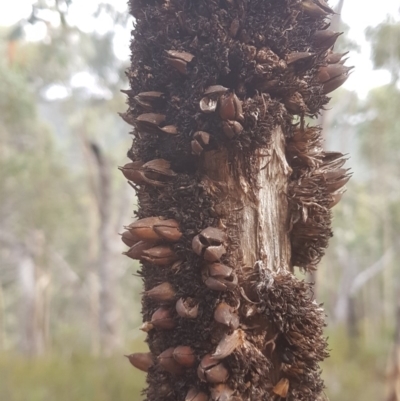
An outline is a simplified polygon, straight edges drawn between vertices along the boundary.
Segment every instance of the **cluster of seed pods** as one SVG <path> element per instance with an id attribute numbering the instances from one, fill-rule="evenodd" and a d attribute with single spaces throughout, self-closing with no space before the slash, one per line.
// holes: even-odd
<path id="1" fill-rule="evenodd" d="M 207 383 L 219 385 L 213 388 L 213 393 L 218 397 L 225 392 L 234 393 L 229 387 L 222 385 L 227 380 L 229 373 L 222 360 L 231 354 L 241 343 L 242 330 L 238 330 L 239 324 L 238 316 L 228 304 L 221 302 L 215 309 L 214 317 L 215 321 L 227 327 L 231 334 L 225 333 L 215 350 L 213 354 L 207 354 L 198 360 L 194 350 L 189 346 L 182 345 L 168 348 L 156 357 L 151 353 L 135 353 L 127 356 L 132 365 L 139 369 L 147 372 L 151 367 L 155 366 L 173 375 L 181 375 L 185 369 L 193 368 L 197 364 L 197 374 L 200 380 Z M 125 253 L 130 258 L 148 262 L 159 267 L 178 269 L 182 262 L 173 250 L 171 244 L 180 240 L 182 236 L 179 224 L 176 220 L 157 217 L 151 217 L 138 220 L 126 227 L 127 231 L 122 234 L 122 241 L 131 248 Z M 201 276 L 205 286 L 214 291 L 225 291 L 232 290 L 238 285 L 238 280 L 232 268 L 220 263 L 220 259 L 226 252 L 227 235 L 221 230 L 213 227 L 207 227 L 192 239 L 192 250 L 204 260 L 204 265 L 201 271 Z M 143 324 L 141 329 L 146 332 L 153 330 L 171 330 L 176 328 L 178 322 L 174 314 L 184 319 L 197 319 L 199 306 L 192 298 L 177 298 L 177 294 L 169 282 L 164 282 L 144 292 L 144 296 L 161 304 L 152 314 L 151 319 Z M 191 386 L 185 400 L 208 400 L 208 395 Z M 130 168 L 125 166 L 122 170 L 125 175 L 131 177 L 125 170 Z M 170 305 L 175 304 L 175 309 Z"/>
<path id="2" fill-rule="evenodd" d="M 271 130 L 278 126 L 284 130 L 286 158 L 293 171 L 288 183 L 291 229 L 292 257 L 290 269 L 295 266 L 313 271 L 322 256 L 330 235 L 331 208 L 339 202 L 349 175 L 344 166 L 343 154 L 323 151 L 321 133 L 319 127 L 305 127 L 304 118 L 317 116 L 329 99 L 326 95 L 343 85 L 352 69 L 344 65 L 344 54 L 333 51 L 339 33 L 330 30 L 327 18 L 334 13 L 324 0 L 214 0 L 194 2 L 190 0 L 130 0 L 131 11 L 135 19 L 132 66 L 128 73 L 132 89 L 123 91 L 129 97 L 129 110 L 120 116 L 133 127 L 133 145 L 128 154 L 132 161 L 119 169 L 137 192 L 139 207 L 136 221 L 125 227 L 121 240 L 129 247 L 124 255 L 141 262 L 145 289 L 142 302 L 143 324 L 141 328 L 146 333 L 150 352 L 127 355 L 133 366 L 148 373 L 147 401 L 176 401 L 315 400 L 322 392 L 318 364 L 326 355 L 322 332 L 323 312 L 307 295 L 305 288 L 291 273 L 271 272 L 269 281 L 253 272 L 247 275 L 232 255 L 233 243 L 226 228 L 227 218 L 219 215 L 216 207 L 218 200 L 202 173 L 205 152 L 226 147 L 232 154 L 243 151 L 249 161 L 258 149 L 268 149 Z M 310 322 L 309 326 L 307 342 L 299 330 Z M 259 299 L 249 300 L 249 292 Z M 295 312 L 300 306 L 303 316 Z M 284 300 L 275 294 L 286 294 Z"/>

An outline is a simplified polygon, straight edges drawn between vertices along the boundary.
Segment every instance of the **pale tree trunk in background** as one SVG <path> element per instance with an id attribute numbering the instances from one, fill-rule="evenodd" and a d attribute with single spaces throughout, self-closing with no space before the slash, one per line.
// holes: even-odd
<path id="1" fill-rule="evenodd" d="M 383 295 L 382 299 L 383 305 L 383 314 L 376 314 L 382 318 L 378 325 L 383 325 L 385 331 L 390 330 L 393 326 L 393 318 L 396 314 L 396 304 L 392 301 L 396 299 L 395 286 L 392 284 L 396 282 L 395 271 L 396 264 L 391 263 L 393 260 L 388 260 L 383 268 L 383 289 L 382 287 Z M 387 206 L 383 205 L 381 209 L 381 223 L 383 226 L 382 245 L 383 249 L 391 249 L 391 247 L 396 247 L 396 242 L 398 242 L 396 235 L 396 229 L 392 229 L 393 219 L 391 211 Z M 381 185 L 380 190 L 382 194 L 390 194 L 390 176 L 387 168 L 383 167 L 382 176 L 380 172 L 377 177 L 383 177 L 383 179 L 379 180 Z"/>
<path id="2" fill-rule="evenodd" d="M 400 401 L 400 296 L 397 303 L 396 322 L 396 326 L 395 337 L 392 354 L 390 356 L 391 361 L 389 365 L 388 384 L 388 395 L 386 399 L 388 401 Z M 399 291 L 399 285 L 398 288 Z"/>
<path id="3" fill-rule="evenodd" d="M 19 348 L 21 352 L 32 355 L 36 353 L 35 317 L 36 295 L 36 276 L 34 260 L 32 256 L 28 254 L 24 254 L 20 259 L 18 266 L 18 275 L 20 291 L 20 343 Z"/>
<path id="4" fill-rule="evenodd" d="M 84 160 L 88 174 L 87 175 L 88 186 L 90 191 L 89 201 L 91 205 L 88 208 L 88 246 L 86 263 L 88 268 L 86 277 L 89 294 L 88 299 L 88 305 L 90 317 L 90 338 L 91 354 L 96 357 L 100 352 L 99 311 L 99 281 L 97 264 L 98 260 L 98 233 L 99 219 L 97 194 L 98 192 L 96 183 L 97 179 L 97 165 L 90 145 L 86 137 L 84 121 L 81 129 L 77 131 L 78 139 L 80 143 Z"/>
<path id="5" fill-rule="evenodd" d="M 111 240 L 112 236 L 112 223 L 111 212 L 112 208 L 111 201 L 111 180 L 112 180 L 110 168 L 106 158 L 97 145 L 92 143 L 91 148 L 98 167 L 98 188 L 97 197 L 99 216 L 99 226 L 98 230 L 99 244 L 97 267 L 98 269 L 100 290 L 99 307 L 99 315 L 100 341 L 102 353 L 106 355 L 110 355 L 118 348 L 120 340 L 119 333 L 119 323 L 120 317 L 116 298 L 117 290 L 117 272 L 114 265 L 111 262 L 113 240 Z"/>
<path id="6" fill-rule="evenodd" d="M 31 242 L 28 247 L 22 246 L 18 264 L 18 278 L 20 290 L 20 343 L 19 348 L 22 353 L 32 356 L 43 354 L 46 349 L 48 334 L 48 320 L 47 291 L 50 281 L 49 276 L 40 268 L 40 262 L 43 250 L 43 239 L 41 233 L 33 233 L 31 236 Z"/>
<path id="7" fill-rule="evenodd" d="M 117 287 L 117 273 L 115 267 L 110 264 L 115 241 L 113 235 L 113 224 L 111 210 L 111 187 L 112 179 L 109 163 L 97 144 L 89 142 L 83 128 L 78 135 L 82 145 L 82 149 L 88 170 L 88 180 L 91 191 L 91 201 L 93 205 L 90 214 L 90 237 L 88 256 L 88 262 L 89 268 L 87 277 L 90 294 L 89 298 L 91 337 L 91 351 L 93 355 L 103 354 L 109 355 L 120 346 L 120 310 L 116 299 Z"/>
<path id="8" fill-rule="evenodd" d="M 6 346 L 6 342 L 5 323 L 5 304 L 3 287 L 2 286 L 0 282 L 0 351 L 5 350 Z"/>

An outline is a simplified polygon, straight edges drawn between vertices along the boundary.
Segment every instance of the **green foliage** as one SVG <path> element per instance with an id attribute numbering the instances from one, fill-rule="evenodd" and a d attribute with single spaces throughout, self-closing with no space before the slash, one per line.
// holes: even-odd
<path id="1" fill-rule="evenodd" d="M 388 167 L 392 168 L 396 165 L 400 165 L 400 156 L 397 150 L 400 146 L 400 137 L 398 134 L 400 131 L 400 121 L 398 117 L 398 112 L 400 108 L 400 91 L 392 84 L 377 88 L 370 92 L 362 110 L 365 120 L 359 125 L 358 130 L 364 157 L 376 174 L 380 172 L 380 167 Z"/>
<path id="2" fill-rule="evenodd" d="M 135 370 L 122 355 L 111 358 L 94 358 L 87 355 L 80 355 L 74 354 L 67 357 L 54 356 L 31 360 L 14 355 L 0 355 L 0 399 L 10 401 L 133 401 L 141 400 L 141 391 L 145 385 L 145 375 Z"/>
<path id="3" fill-rule="evenodd" d="M 322 365 L 323 375 L 327 389 L 326 391 L 330 401 L 350 401 L 359 400 L 368 401 L 383 400 L 385 392 L 385 372 L 390 341 L 390 336 L 385 336 L 371 346 L 371 344 L 367 344 L 360 339 L 353 341 L 349 341 L 348 335 L 344 329 L 340 327 L 336 327 L 334 331 L 330 330 L 327 334 L 332 334 L 329 338 L 329 343 L 332 350 L 331 355 Z"/>
<path id="4" fill-rule="evenodd" d="M 17 70 L 12 70 L 6 67 L 4 62 L 0 61 L 0 108 L 1 112 L 0 127 L 0 135 L 4 135 L 6 128 L 11 128 L 27 130 L 29 126 L 29 122 L 36 118 L 36 109 L 34 105 L 34 96 L 27 90 L 28 84 L 21 73 Z"/>
<path id="5" fill-rule="evenodd" d="M 389 18 L 384 22 L 376 27 L 371 27 L 367 29 L 366 34 L 367 39 L 371 42 L 372 50 L 372 58 L 375 68 L 379 69 L 380 68 L 387 69 L 392 75 L 392 82 L 394 83 L 399 79 L 400 59 L 400 23 Z"/>

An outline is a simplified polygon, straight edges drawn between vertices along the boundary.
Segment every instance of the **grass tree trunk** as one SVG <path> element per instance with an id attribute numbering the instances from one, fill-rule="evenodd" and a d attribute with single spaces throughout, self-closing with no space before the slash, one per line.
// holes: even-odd
<path id="1" fill-rule="evenodd" d="M 121 239 L 129 246 L 127 256 L 141 261 L 144 286 L 142 305 L 143 321 L 150 353 L 128 355 L 133 366 L 148 372 L 146 398 L 150 401 L 204 401 L 289 399 L 314 401 L 322 396 L 323 386 L 318 365 L 327 355 L 323 334 L 324 312 L 309 296 L 309 285 L 293 276 L 295 266 L 307 271 L 315 269 L 323 254 L 330 236 L 331 207 L 339 201 L 342 187 L 348 179 L 342 154 L 322 151 L 320 128 L 306 126 L 304 118 L 317 116 L 329 99 L 326 95 L 345 82 L 349 70 L 341 64 L 341 56 L 331 50 L 339 34 L 330 30 L 327 18 L 332 11 L 323 0 L 165 0 L 131 0 L 131 12 L 135 19 L 132 46 L 132 65 L 127 74 L 132 88 L 125 91 L 129 98 L 129 110 L 121 116 L 133 126 L 133 145 L 127 156 L 132 160 L 120 169 L 137 191 L 139 206 L 136 221 L 128 226 Z"/>

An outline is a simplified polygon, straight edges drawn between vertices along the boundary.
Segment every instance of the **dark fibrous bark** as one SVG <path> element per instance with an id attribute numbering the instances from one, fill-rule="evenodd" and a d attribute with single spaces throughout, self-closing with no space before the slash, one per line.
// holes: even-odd
<path id="1" fill-rule="evenodd" d="M 142 312 L 150 353 L 129 355 L 132 365 L 148 372 L 146 396 L 147 401 L 256 400 L 280 399 L 316 401 L 324 391 L 318 364 L 328 355 L 323 334 L 324 311 L 310 296 L 309 285 L 294 276 L 294 266 L 314 271 L 331 237 L 331 209 L 340 199 L 341 189 L 349 178 L 342 154 L 322 151 L 320 128 L 305 126 L 305 117 L 316 117 L 329 100 L 327 94 L 341 85 L 348 76 L 349 69 L 340 64 L 341 56 L 331 52 L 338 34 L 329 30 L 327 18 L 331 11 L 323 0 L 142 0 L 131 0 L 131 11 L 135 19 L 132 46 L 132 64 L 128 73 L 131 89 L 127 90 L 129 109 L 122 117 L 133 126 L 133 145 L 127 156 L 133 161 L 120 169 L 136 189 L 139 203 L 136 222 L 127 227 L 122 239 L 130 248 L 127 255 L 142 262 L 141 274 L 144 284 Z"/>

